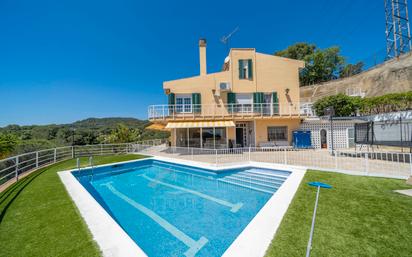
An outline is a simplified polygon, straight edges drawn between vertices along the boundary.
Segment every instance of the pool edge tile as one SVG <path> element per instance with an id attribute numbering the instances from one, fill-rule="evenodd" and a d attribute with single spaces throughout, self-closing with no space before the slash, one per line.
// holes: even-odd
<path id="1" fill-rule="evenodd" d="M 228 169 L 250 167 L 273 169 L 286 170 L 291 172 L 288 178 L 249 223 L 246 227 L 230 246 L 226 250 L 222 256 L 227 257 L 260 257 L 264 256 L 300 184 L 307 169 L 297 166 L 255 162 L 241 162 L 237 164 L 226 165 L 218 167 L 212 164 L 208 164 L 200 162 L 155 156 L 138 160 L 125 161 L 116 163 L 120 163 L 139 162 L 147 159 L 169 162 L 182 165 L 193 166 L 210 170 L 217 172 Z M 104 256 L 117 257 L 147 256 L 144 252 L 113 219 L 87 191 L 76 179 L 71 172 L 77 169 L 75 169 L 58 172 L 61 179 L 72 199 L 75 203 L 93 236 L 93 238 L 98 244 Z M 114 165 L 114 163 L 96 166 L 95 168 Z M 112 240 L 115 234 L 118 240 Z"/>
<path id="2" fill-rule="evenodd" d="M 306 172 L 306 169 L 293 167 L 285 165 L 281 165 L 251 162 L 250 166 L 257 167 L 288 170 L 292 172 L 288 178 L 277 191 L 262 208 L 224 253 L 222 257 L 260 257 L 264 256 L 281 223 L 282 219 L 288 208 Z"/>
<path id="3" fill-rule="evenodd" d="M 57 173 L 60 178 L 71 198 L 77 207 L 83 219 L 87 225 L 94 239 L 97 243 L 104 257 L 148 257 L 145 253 L 113 219 L 99 204 L 75 178 L 70 171 L 62 171 Z"/>

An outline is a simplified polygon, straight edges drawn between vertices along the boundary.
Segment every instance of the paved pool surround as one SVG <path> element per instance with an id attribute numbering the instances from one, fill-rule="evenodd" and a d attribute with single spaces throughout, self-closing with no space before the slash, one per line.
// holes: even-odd
<path id="1" fill-rule="evenodd" d="M 187 165 L 218 172 L 222 170 L 250 167 L 291 171 L 291 173 L 286 180 L 274 194 L 224 253 L 223 256 L 238 257 L 256 257 L 264 256 L 265 252 L 274 236 L 288 207 L 292 200 L 306 171 L 300 167 L 256 162 L 245 163 L 221 167 L 217 167 L 214 165 L 190 161 L 186 161 L 170 158 L 158 157 L 154 157 L 149 159 L 168 162 L 175 164 Z M 60 178 L 80 212 L 95 240 L 101 249 L 103 256 L 108 256 L 112 257 L 147 256 L 144 252 L 121 227 L 106 211 L 89 193 L 71 173 L 78 170 L 76 169 L 59 172 Z M 136 160 L 109 164 L 97 166 L 94 168 L 109 166 L 115 165 L 113 164 L 139 162 L 147 159 Z"/>

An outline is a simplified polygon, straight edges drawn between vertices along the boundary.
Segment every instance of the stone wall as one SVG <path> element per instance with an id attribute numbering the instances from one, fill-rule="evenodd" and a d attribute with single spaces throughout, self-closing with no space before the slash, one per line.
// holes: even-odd
<path id="1" fill-rule="evenodd" d="M 324 97 L 341 93 L 347 94 L 360 93 L 364 96 L 368 97 L 384 95 L 390 93 L 412 91 L 412 54 L 408 53 L 398 58 L 395 58 L 359 74 L 348 78 L 340 79 L 311 86 L 305 86 L 300 88 L 300 92 L 301 102 L 314 102 L 319 99 Z"/>

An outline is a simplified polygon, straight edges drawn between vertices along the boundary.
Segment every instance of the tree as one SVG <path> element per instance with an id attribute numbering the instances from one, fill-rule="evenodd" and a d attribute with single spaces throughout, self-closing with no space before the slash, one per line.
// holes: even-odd
<path id="1" fill-rule="evenodd" d="M 10 154 L 15 150 L 18 143 L 18 139 L 15 135 L 11 134 L 0 134 L 0 159 L 7 157 Z"/>
<path id="2" fill-rule="evenodd" d="M 140 133 L 137 131 L 126 126 L 122 124 L 119 124 L 117 128 L 109 135 L 105 137 L 104 142 L 107 143 L 125 143 L 137 141 L 140 137 Z"/>
<path id="3" fill-rule="evenodd" d="M 355 64 L 348 64 L 342 67 L 342 68 L 339 72 L 339 77 L 342 78 L 348 77 L 361 73 L 363 69 L 364 64 L 363 62 L 359 62 Z"/>
<path id="4" fill-rule="evenodd" d="M 305 61 L 305 68 L 301 70 L 300 75 L 301 86 L 319 83 L 342 77 L 354 75 L 362 71 L 363 63 L 361 62 L 354 65 L 351 64 L 345 65 L 345 61 L 344 57 L 340 55 L 340 47 L 332 47 L 324 49 L 318 49 L 315 44 L 301 43 L 297 43 L 291 46 L 290 46 L 284 50 L 276 52 L 275 55 Z"/>
<path id="5" fill-rule="evenodd" d="M 339 47 L 331 47 L 324 50 L 317 50 L 312 54 L 305 57 L 305 67 L 301 73 L 301 82 L 303 85 L 307 85 L 319 83 L 335 79 L 339 76 L 339 71 L 344 63 L 344 58 L 340 55 L 340 51 Z"/>
<path id="6" fill-rule="evenodd" d="M 342 94 L 337 94 L 337 95 L 325 97 L 319 100 L 314 103 L 313 108 L 318 116 L 324 116 L 325 114 L 324 112 L 327 107 L 333 107 L 335 111 L 335 116 L 339 117 L 352 116 L 356 115 L 357 111 L 361 108 L 361 103 L 362 99 L 359 97 L 352 97 Z"/>
<path id="7" fill-rule="evenodd" d="M 310 44 L 302 42 L 301 43 L 297 43 L 293 45 L 288 47 L 287 49 L 279 51 L 274 53 L 274 55 L 293 59 L 299 60 L 303 60 L 307 57 L 306 56 L 310 55 L 314 53 L 316 49 L 316 47 L 314 44 Z"/>

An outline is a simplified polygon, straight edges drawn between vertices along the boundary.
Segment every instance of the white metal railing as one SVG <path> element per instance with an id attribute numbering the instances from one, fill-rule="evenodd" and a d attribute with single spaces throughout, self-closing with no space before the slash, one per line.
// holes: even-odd
<path id="1" fill-rule="evenodd" d="M 153 148 L 142 150 L 147 154 L 159 156 L 204 162 L 219 166 L 236 163 L 261 162 L 299 166 L 317 170 L 334 171 L 352 174 L 361 175 L 400 178 L 407 178 L 412 175 L 411 153 L 381 152 L 355 152 L 351 151 L 337 150 L 331 153 L 327 150 L 307 149 L 295 149 L 291 147 L 257 147 L 241 148 L 219 149 L 212 149 L 181 147 L 163 147 L 161 148 Z"/>
<path id="2" fill-rule="evenodd" d="M 313 109 L 313 103 L 309 102 L 305 103 L 301 103 L 300 106 L 300 114 L 304 116 L 313 117 L 315 116 L 315 113 Z"/>
<path id="3" fill-rule="evenodd" d="M 165 144 L 165 140 L 152 140 L 133 143 L 74 146 L 62 147 L 27 153 L 0 160 L 0 188 L 7 183 L 17 181 L 19 177 L 39 168 L 61 161 L 77 157 L 129 153 L 137 153 L 203 162 L 218 166 L 237 163 L 261 162 L 299 166 L 317 170 L 334 171 L 360 175 L 400 178 L 407 178 L 412 175 L 412 158 L 411 153 L 383 152 L 360 152 L 337 150 L 332 153 L 326 150 L 304 149 L 295 149 L 289 146 L 283 147 L 258 147 L 213 149 L 182 147 L 169 147 Z"/>
<path id="4" fill-rule="evenodd" d="M 141 141 L 134 143 L 112 144 L 86 145 L 80 146 L 69 146 L 43 150 L 26 153 L 0 160 L 0 186 L 1 186 L 9 182 L 17 181 L 21 176 L 39 168 L 61 161 L 71 159 L 77 157 L 104 155 L 108 155 L 134 152 L 141 151 L 148 148 L 164 144 L 166 140 L 160 139 L 156 139 L 154 140 Z"/>
<path id="5" fill-rule="evenodd" d="M 191 104 L 187 105 L 183 104 L 167 105 L 152 105 L 148 107 L 148 118 L 152 120 L 195 118 L 212 118 L 210 119 L 219 118 L 255 117 L 288 116 L 313 116 L 311 105 L 304 105 L 304 106 L 293 104 L 278 104 L 262 103 L 260 104 L 211 104 L 195 105 Z"/>

